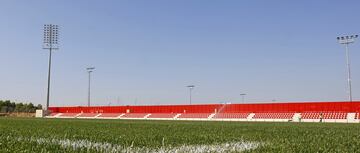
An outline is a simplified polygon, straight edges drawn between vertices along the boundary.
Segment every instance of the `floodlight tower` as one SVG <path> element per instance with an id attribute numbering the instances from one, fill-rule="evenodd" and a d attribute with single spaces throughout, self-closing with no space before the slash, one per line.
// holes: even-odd
<path id="1" fill-rule="evenodd" d="M 88 107 L 90 107 L 90 98 L 91 84 L 91 73 L 94 71 L 95 67 L 90 67 L 86 68 L 86 69 L 88 73 Z"/>
<path id="2" fill-rule="evenodd" d="M 244 93 L 243 93 L 239 95 L 243 96 L 242 97 L 242 103 L 246 102 L 245 101 L 245 95 L 248 95 Z"/>
<path id="3" fill-rule="evenodd" d="M 352 100 L 352 94 L 351 77 L 351 73 L 350 64 L 349 53 L 348 46 L 350 43 L 354 43 L 356 38 L 359 36 L 357 35 L 353 35 L 349 36 L 345 36 L 337 37 L 338 42 L 341 44 L 345 45 L 346 59 L 347 70 L 347 74 L 348 80 L 347 78 L 348 86 L 349 101 L 351 102 Z"/>
<path id="4" fill-rule="evenodd" d="M 189 100 L 191 106 L 192 103 L 192 91 L 195 86 L 193 85 L 187 85 L 189 86 L 185 86 L 189 88 Z"/>
<path id="5" fill-rule="evenodd" d="M 59 44 L 58 40 L 59 32 L 59 27 L 58 25 L 50 24 L 45 24 L 44 27 L 44 32 L 43 45 L 43 49 L 48 49 L 49 51 L 49 55 L 48 78 L 47 97 L 46 105 L 45 110 L 47 111 L 49 107 L 50 91 L 50 85 L 51 71 L 51 67 L 52 51 L 55 50 L 59 49 Z"/>

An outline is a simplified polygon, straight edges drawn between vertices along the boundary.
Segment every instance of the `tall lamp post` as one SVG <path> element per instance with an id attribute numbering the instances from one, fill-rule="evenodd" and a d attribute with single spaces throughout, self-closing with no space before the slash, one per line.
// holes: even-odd
<path id="1" fill-rule="evenodd" d="M 245 95 L 247 94 L 243 93 L 239 95 L 243 96 L 242 97 L 242 103 L 246 102 L 245 101 Z"/>
<path id="2" fill-rule="evenodd" d="M 348 46 L 350 43 L 354 43 L 356 38 L 359 36 L 357 35 L 352 35 L 350 36 L 345 36 L 337 37 L 338 42 L 341 44 L 345 45 L 346 58 L 347 72 L 347 77 L 349 100 L 351 103 L 352 99 L 352 94 L 351 77 L 351 73 L 350 64 L 349 53 Z"/>
<path id="3" fill-rule="evenodd" d="M 50 85 L 51 71 L 51 67 L 52 51 L 55 50 L 59 49 L 58 37 L 59 35 L 59 29 L 58 25 L 49 24 L 45 24 L 44 27 L 44 32 L 43 45 L 43 49 L 47 49 L 49 50 L 49 54 L 48 71 L 48 79 L 47 94 L 47 98 L 45 110 L 48 111 L 49 106 L 50 94 Z"/>
<path id="4" fill-rule="evenodd" d="M 90 101 L 91 95 L 90 97 L 91 91 L 91 73 L 94 71 L 95 67 L 90 67 L 86 68 L 86 69 L 88 73 L 88 107 L 90 107 Z"/>
<path id="5" fill-rule="evenodd" d="M 185 86 L 189 88 L 189 100 L 191 106 L 192 103 L 192 91 L 195 86 L 193 85 L 187 85 L 189 86 Z"/>

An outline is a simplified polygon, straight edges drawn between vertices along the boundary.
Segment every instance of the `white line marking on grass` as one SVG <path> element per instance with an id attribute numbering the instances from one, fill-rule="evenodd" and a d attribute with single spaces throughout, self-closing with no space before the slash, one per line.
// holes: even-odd
<path id="1" fill-rule="evenodd" d="M 159 150 L 155 150 L 155 152 L 168 153 L 200 153 L 219 152 L 240 152 L 242 151 L 255 149 L 260 146 L 260 143 L 254 142 L 241 141 L 239 142 L 235 142 L 219 144 L 205 145 L 184 145 L 179 147 L 169 148 L 160 148 Z"/>
<path id="2" fill-rule="evenodd" d="M 174 147 L 163 147 L 155 149 L 151 148 L 141 147 L 133 147 L 131 146 L 127 147 L 115 144 L 100 142 L 94 142 L 86 140 L 73 140 L 67 139 L 45 138 L 35 138 L 37 137 L 25 138 L 19 137 L 15 140 L 20 141 L 24 141 L 35 142 L 41 145 L 58 145 L 63 148 L 77 150 L 92 150 L 97 152 L 116 153 L 197 153 L 220 152 L 239 152 L 258 148 L 262 144 L 257 142 L 243 141 L 234 142 L 217 144 L 203 145 L 185 145 Z M 13 138 L 7 137 L 10 140 L 14 140 Z"/>

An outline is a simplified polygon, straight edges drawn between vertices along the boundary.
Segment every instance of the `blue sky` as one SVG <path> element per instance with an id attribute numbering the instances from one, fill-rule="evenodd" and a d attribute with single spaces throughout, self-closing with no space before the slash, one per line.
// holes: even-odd
<path id="1" fill-rule="evenodd" d="M 7 99 L 44 104 L 46 100 L 48 51 L 42 49 L 42 25 L 50 23 L 60 25 L 60 49 L 53 54 L 51 105 L 61 106 L 72 105 L 86 105 L 87 91 L 87 74 L 85 70 L 86 66 L 95 66 L 96 70 L 93 74 L 92 103 L 96 105 L 167 104 L 187 104 L 189 92 L 185 86 L 191 84 L 196 86 L 193 92 L 193 103 L 215 103 L 228 102 L 237 103 L 241 102 L 240 93 L 246 93 L 246 102 L 297 101 L 328 101 L 347 100 L 346 85 L 346 74 L 344 46 L 339 45 L 336 40 L 337 35 L 360 34 L 359 1 L 280 1 L 230 1 L 210 1 L 206 0 L 188 1 L 168 1 L 162 0 L 146 1 L 125 1 L 65 0 L 61 1 L 49 0 L 28 1 L 2 0 L 0 4 L 0 99 Z M 360 44 L 359 40 L 350 46 L 354 99 L 360 100 Z"/>

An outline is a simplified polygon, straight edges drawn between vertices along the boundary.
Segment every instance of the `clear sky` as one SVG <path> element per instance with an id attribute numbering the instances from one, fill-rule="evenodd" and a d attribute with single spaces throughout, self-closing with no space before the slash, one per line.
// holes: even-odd
<path id="1" fill-rule="evenodd" d="M 241 102 L 240 93 L 246 93 L 245 102 L 298 101 L 330 101 L 347 100 L 345 56 L 344 46 L 337 43 L 336 37 L 341 35 L 360 34 L 360 1 L 315 0 L 295 1 L 276 0 L 272 1 L 204 0 L 191 1 L 187 0 L 170 1 L 166 0 L 130 0 L 126 1 L 112 0 L 40 0 L 34 1 L 0 0 L 0 99 L 6 99 L 45 104 L 46 100 L 48 51 L 42 49 L 43 24 L 60 24 L 60 49 L 53 54 L 51 105 L 61 106 L 72 105 L 87 105 L 87 66 L 96 66 L 92 82 L 92 103 L 96 105 L 167 104 L 188 104 L 189 91 L 185 86 L 192 84 L 196 86 L 193 91 L 193 103 L 215 103 L 228 102 L 237 103 Z M 360 40 L 350 45 L 354 99 L 360 100 Z"/>

